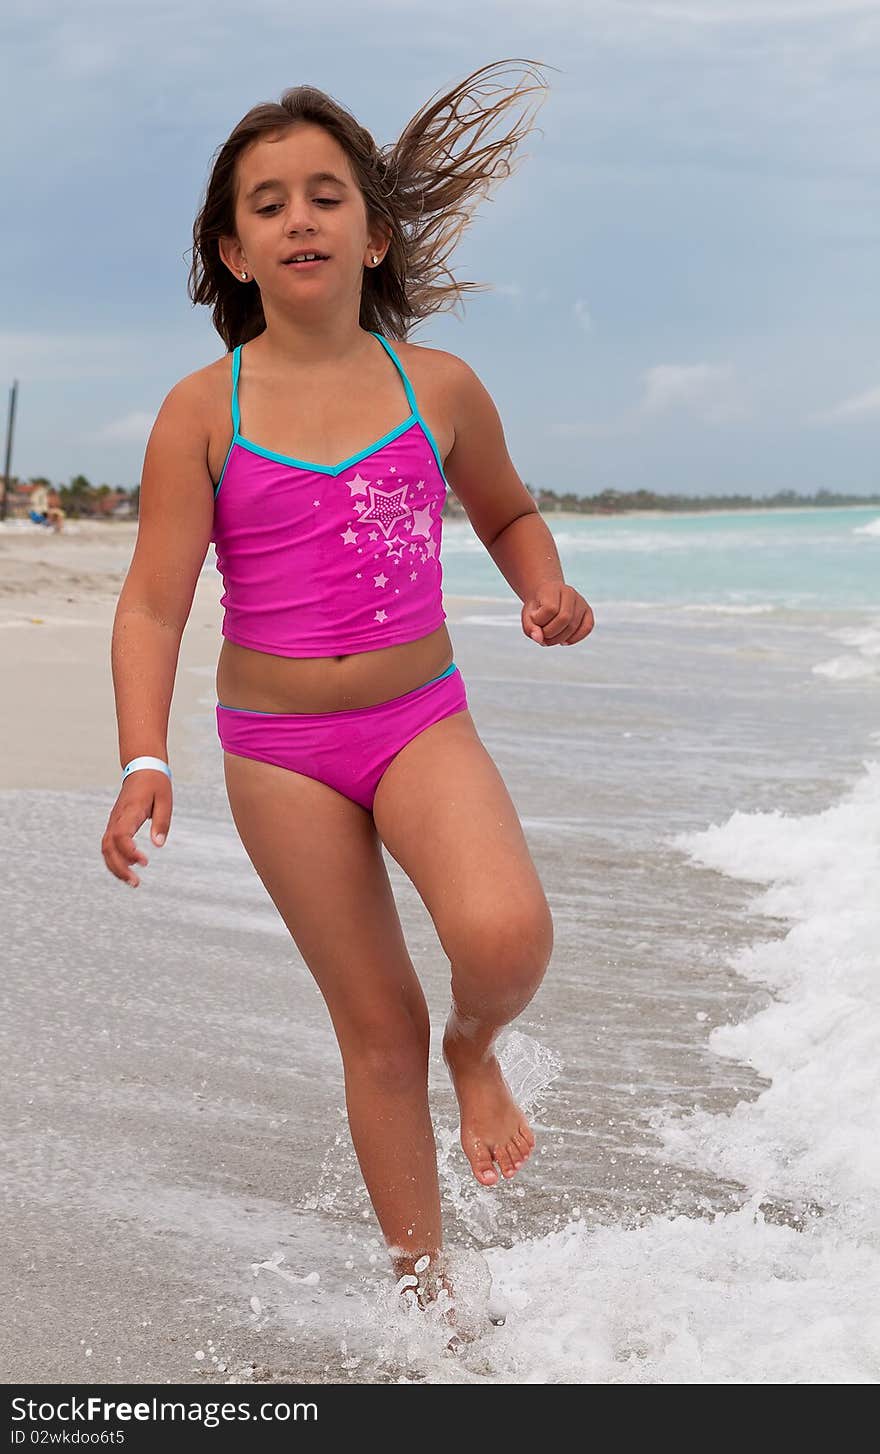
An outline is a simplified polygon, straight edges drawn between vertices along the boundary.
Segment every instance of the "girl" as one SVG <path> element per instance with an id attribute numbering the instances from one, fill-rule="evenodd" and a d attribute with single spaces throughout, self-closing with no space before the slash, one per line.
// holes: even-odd
<path id="1" fill-rule="evenodd" d="M 381 845 L 409 875 L 431 916 L 451 965 L 451 1001 L 441 1048 L 460 1107 L 461 1143 L 476 1178 L 484 1187 L 512 1177 L 527 1163 L 536 1139 L 505 1081 L 492 1048 L 499 1031 L 530 1003 L 548 966 L 554 937 L 549 907 L 507 788 L 475 729 L 442 609 L 440 553 L 444 492 L 453 488 L 478 536 L 522 602 L 522 631 L 539 646 L 574 645 L 594 627 L 590 606 L 564 578 L 552 536 L 509 458 L 496 406 L 474 372 L 455 355 L 402 341 L 411 327 L 473 284 L 440 281 L 444 258 L 468 219 L 460 204 L 508 165 L 521 131 L 473 149 L 489 122 L 530 86 L 459 114 L 488 65 L 417 115 L 387 155 L 342 106 L 311 86 L 297 87 L 247 113 L 218 152 L 195 228 L 191 297 L 212 307 L 215 327 L 231 352 L 176 384 L 163 402 L 148 443 L 141 482 L 138 537 L 113 624 L 112 659 L 123 781 L 101 845 L 107 868 L 125 883 L 140 884 L 131 866 L 149 862 L 133 837 L 149 817 L 153 844 L 164 844 L 173 812 L 166 730 L 180 642 L 210 540 L 225 584 L 216 717 L 231 813 L 245 849 L 321 990 L 339 1043 L 352 1142 L 397 1275 L 425 1308 L 446 1289 L 447 1321 L 454 1322 L 454 1290 L 444 1269 L 437 1159 L 428 1101 L 429 1011 L 404 940 Z M 471 131 L 470 146 L 458 157 L 451 149 Z"/>

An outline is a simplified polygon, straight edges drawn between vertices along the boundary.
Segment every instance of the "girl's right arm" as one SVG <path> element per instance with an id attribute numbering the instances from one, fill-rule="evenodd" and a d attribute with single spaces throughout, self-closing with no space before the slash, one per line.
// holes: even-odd
<path id="1" fill-rule="evenodd" d="M 111 660 L 117 714 L 120 766 L 146 754 L 167 762 L 168 722 L 181 641 L 210 541 L 213 523 L 213 486 L 208 467 L 209 416 L 206 383 L 198 373 L 187 376 L 172 388 L 160 408 L 147 445 L 139 497 L 138 532 L 132 559 L 117 605 L 112 635 Z M 109 872 L 135 887 L 140 881 L 130 866 L 149 862 L 133 838 L 148 817 L 152 820 L 153 841 L 158 845 L 167 833 L 172 811 L 171 779 L 160 769 L 139 768 L 124 779 L 100 847 Z"/>

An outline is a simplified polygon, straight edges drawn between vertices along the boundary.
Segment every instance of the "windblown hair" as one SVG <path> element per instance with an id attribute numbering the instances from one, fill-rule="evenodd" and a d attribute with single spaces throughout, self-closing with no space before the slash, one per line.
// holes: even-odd
<path id="1" fill-rule="evenodd" d="M 493 285 L 456 280 L 445 262 L 469 223 L 475 200 L 487 194 L 495 181 L 513 173 L 515 148 L 532 129 L 530 123 L 545 97 L 527 109 L 508 132 L 496 140 L 482 140 L 493 122 L 524 96 L 549 89 L 532 61 L 523 62 L 539 84 L 526 86 L 525 79 L 510 90 L 489 84 L 494 74 L 510 63 L 498 60 L 479 69 L 437 99 L 432 97 L 407 125 L 397 142 L 383 150 L 347 110 L 320 89 L 304 85 L 285 90 L 279 102 L 259 103 L 245 115 L 216 153 L 203 202 L 193 227 L 193 253 L 187 291 L 194 304 L 211 306 L 214 325 L 229 350 L 263 332 L 267 326 L 257 282 L 237 282 L 219 255 L 219 238 L 236 235 L 235 212 L 238 158 L 259 139 L 278 139 L 292 126 L 305 121 L 323 127 L 345 151 L 365 202 L 369 226 L 378 223 L 391 233 L 389 246 L 380 268 L 364 269 L 359 325 L 399 341 L 434 312 L 453 309 L 467 290 L 483 290 Z"/>

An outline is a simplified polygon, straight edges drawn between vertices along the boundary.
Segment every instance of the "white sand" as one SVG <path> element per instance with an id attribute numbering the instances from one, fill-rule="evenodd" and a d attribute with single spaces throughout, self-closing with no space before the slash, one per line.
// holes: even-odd
<path id="1" fill-rule="evenodd" d="M 73 788 L 117 784 L 121 779 L 110 651 L 116 605 L 132 555 L 137 532 L 136 522 L 68 522 L 62 534 L 13 520 L 0 527 L 0 671 L 3 680 L 2 747 L 0 754 L 0 788 L 19 787 Z M 211 690 L 220 645 L 221 583 L 216 573 L 200 577 L 182 643 L 169 724 L 169 753 L 177 783 L 190 781 L 197 749 L 184 725 L 188 715 L 201 709 L 198 700 Z"/>

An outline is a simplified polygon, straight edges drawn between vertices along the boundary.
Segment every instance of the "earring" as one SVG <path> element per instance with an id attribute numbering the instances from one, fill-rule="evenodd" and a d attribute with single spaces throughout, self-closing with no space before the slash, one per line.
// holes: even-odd
<path id="1" fill-rule="evenodd" d="M 246 280 L 248 275 L 246 271 L 242 271 L 241 274 L 242 279 Z"/>
<path id="2" fill-rule="evenodd" d="M 377 256 L 374 254 L 372 254 L 372 261 L 373 265 L 377 264 L 379 260 Z"/>

